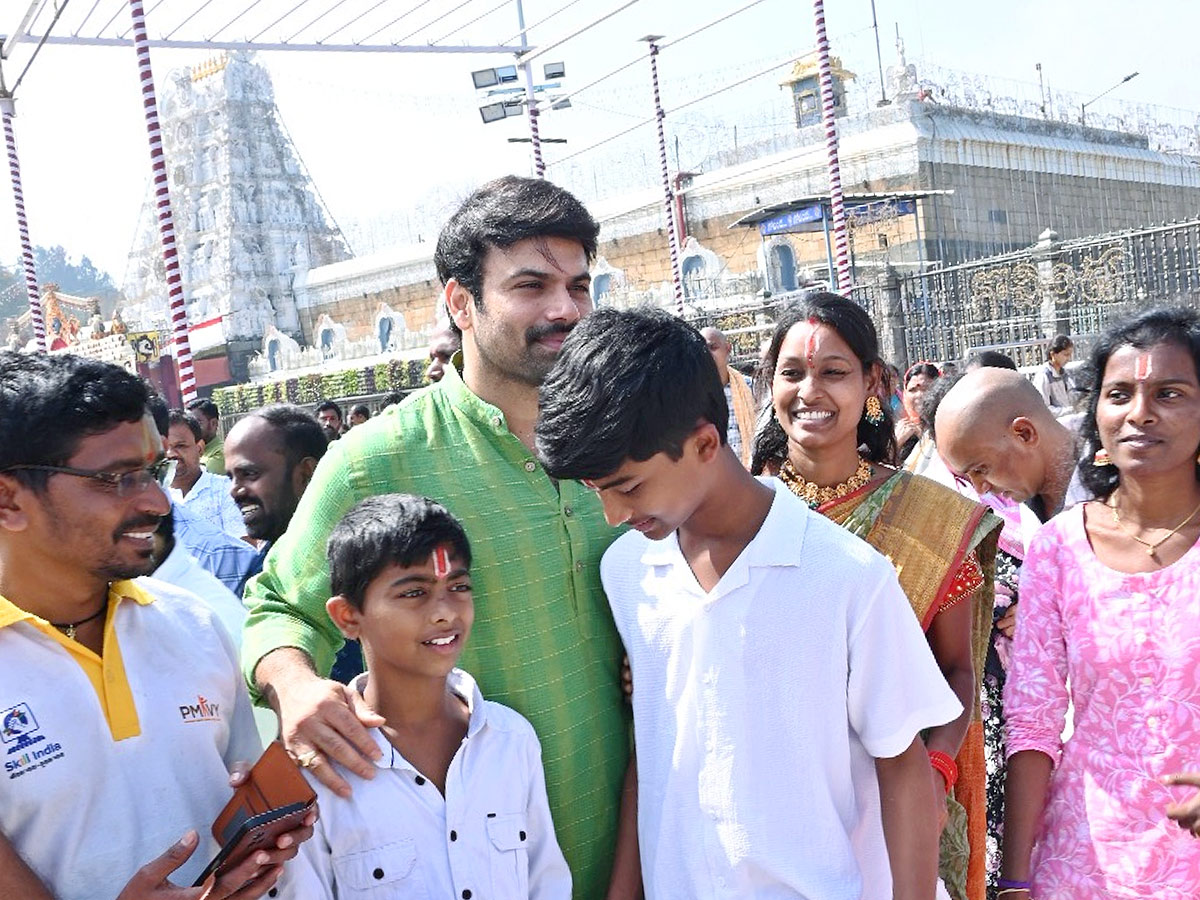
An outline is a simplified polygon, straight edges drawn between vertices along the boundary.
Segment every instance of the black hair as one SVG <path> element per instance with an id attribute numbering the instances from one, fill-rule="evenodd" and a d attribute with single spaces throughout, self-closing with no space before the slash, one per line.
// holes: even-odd
<path id="1" fill-rule="evenodd" d="M 213 419 L 220 419 L 219 409 L 211 399 L 205 398 L 196 398 L 186 403 L 186 410 L 193 413 L 198 411 L 208 418 Z"/>
<path id="2" fill-rule="evenodd" d="M 525 239 L 537 237 L 558 237 L 580 242 L 590 265 L 596 255 L 599 226 L 581 202 L 564 189 L 544 180 L 508 175 L 477 188 L 462 204 L 443 228 L 438 238 L 434 259 L 438 275 L 443 285 L 453 279 L 466 289 L 480 308 L 483 303 L 483 262 L 490 247 L 507 248 Z M 448 326 L 455 335 L 462 333 L 452 319 Z"/>
<path id="3" fill-rule="evenodd" d="M 1062 334 L 1058 334 L 1053 340 L 1048 347 L 1047 354 L 1059 353 L 1074 346 L 1072 339 L 1068 335 Z"/>
<path id="4" fill-rule="evenodd" d="M 373 496 L 363 500 L 350 509 L 332 531 L 327 544 L 332 594 L 345 597 L 352 606 L 361 610 L 369 584 L 389 565 L 409 567 L 426 560 L 439 545 L 448 544 L 468 568 L 471 562 L 470 545 L 461 523 L 442 505 L 432 500 L 408 494 L 394 493 Z"/>
<path id="5" fill-rule="evenodd" d="M 0 472 L 21 465 L 66 466 L 84 438 L 111 430 L 123 423 L 139 422 L 146 414 L 150 391 L 144 380 L 116 365 L 68 354 L 53 355 L 0 351 Z M 35 491 L 44 491 L 49 473 L 32 470 L 15 470 L 12 476 Z"/>
<path id="6" fill-rule="evenodd" d="M 1197 379 L 1200 380 L 1200 313 L 1190 309 L 1176 307 L 1149 310 L 1111 325 L 1101 336 L 1094 347 L 1080 383 L 1088 385 L 1088 403 L 1080 431 L 1083 442 L 1083 455 L 1079 465 L 1080 481 L 1096 498 L 1105 499 L 1119 486 L 1120 474 L 1115 465 L 1095 466 L 1093 457 L 1101 447 L 1096 415 L 1101 386 L 1109 359 L 1114 352 L 1124 346 L 1131 346 L 1137 349 L 1148 349 L 1161 344 L 1175 344 L 1190 353 L 1196 368 Z M 1200 481 L 1200 462 L 1195 473 Z"/>
<path id="7" fill-rule="evenodd" d="M 907 388 L 909 382 L 917 375 L 924 375 L 934 380 L 940 378 L 942 373 L 936 365 L 927 361 L 921 361 L 912 365 L 903 373 L 902 387 Z"/>
<path id="8" fill-rule="evenodd" d="M 337 403 L 332 400 L 323 400 L 316 408 L 316 412 L 319 413 L 323 411 L 331 410 L 335 412 L 340 422 L 344 419 L 341 407 Z"/>
<path id="9" fill-rule="evenodd" d="M 350 415 L 352 416 L 356 414 L 362 415 L 366 419 L 370 419 L 370 409 L 366 404 L 360 403 L 355 405 L 351 408 Z"/>
<path id="10" fill-rule="evenodd" d="M 178 409 L 174 409 L 169 412 L 168 425 L 168 431 L 170 426 L 183 425 L 187 427 L 193 435 L 196 441 L 202 440 L 202 427 L 199 421 L 195 416 Z"/>
<path id="11" fill-rule="evenodd" d="M 147 408 L 154 420 L 157 431 L 162 438 L 166 438 L 169 430 L 169 407 L 166 400 L 159 394 L 151 391 L 147 404 Z"/>
<path id="12" fill-rule="evenodd" d="M 879 354 L 878 339 L 874 326 L 865 310 L 853 301 L 830 292 L 817 292 L 786 307 L 779 318 L 760 369 L 760 392 L 768 399 L 759 417 L 753 444 L 751 471 L 757 474 L 762 472 L 767 462 L 784 460 L 787 456 L 787 437 L 775 414 L 773 403 L 769 402 L 772 381 L 783 341 L 792 327 L 804 321 L 814 320 L 833 329 L 847 344 L 861 363 L 864 371 L 886 366 Z M 885 400 L 881 403 L 880 422 L 871 423 L 864 414 L 860 417 L 857 429 L 858 445 L 865 448 L 865 458 L 874 463 L 893 463 L 897 454 L 890 403 Z"/>
<path id="13" fill-rule="evenodd" d="M 984 350 L 970 356 L 969 366 L 978 368 L 985 367 L 1008 369 L 1016 372 L 1018 367 L 1015 361 L 1008 355 L 996 350 Z"/>
<path id="14" fill-rule="evenodd" d="M 937 413 L 941 403 L 952 388 L 966 376 L 961 375 L 944 376 L 935 381 L 928 389 L 920 399 L 918 413 L 923 434 L 932 435 L 936 444 L 935 422 Z"/>
<path id="15" fill-rule="evenodd" d="M 384 395 L 381 399 L 381 409 L 398 404 L 404 399 L 404 395 L 400 392 L 396 391 L 392 391 Z"/>
<path id="16" fill-rule="evenodd" d="M 304 459 L 310 457 L 320 461 L 328 446 L 328 439 L 323 429 L 314 416 L 297 406 L 286 404 L 272 404 L 250 413 L 248 417 L 260 418 L 277 431 L 289 470 Z"/>
<path id="17" fill-rule="evenodd" d="M 728 408 L 716 366 L 703 337 L 694 327 L 663 310 L 647 308 L 624 311 L 605 307 L 582 319 L 565 340 L 559 357 L 539 391 L 539 410 L 535 438 L 537 452 L 550 476 L 561 479 L 594 479 L 611 475 L 627 460 L 642 461 L 664 451 L 674 460 L 682 456 L 684 442 L 702 420 L 712 423 L 724 444 L 728 422 Z"/>

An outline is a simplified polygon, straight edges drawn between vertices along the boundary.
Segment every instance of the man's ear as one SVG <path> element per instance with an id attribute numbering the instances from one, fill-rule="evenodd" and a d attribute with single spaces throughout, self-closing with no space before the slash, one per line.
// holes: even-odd
<path id="1" fill-rule="evenodd" d="M 1027 417 L 1020 416 L 1014 419 L 1010 425 L 1010 431 L 1018 442 L 1029 448 L 1036 447 L 1041 439 L 1034 423 Z"/>
<path id="2" fill-rule="evenodd" d="M 28 526 L 28 512 L 25 505 L 31 501 L 32 491 L 10 475 L 0 475 L 0 526 L 3 530 L 13 532 L 24 531 Z"/>
<path id="3" fill-rule="evenodd" d="M 317 459 L 313 457 L 304 457 L 293 469 L 292 477 L 293 485 L 293 490 L 297 497 L 301 496 L 311 480 L 316 467 L 318 463 Z"/>
<path id="4" fill-rule="evenodd" d="M 326 603 L 327 612 L 333 622 L 347 639 L 356 639 L 359 635 L 359 623 L 361 612 L 351 604 L 349 600 L 343 595 L 337 595 L 330 598 Z"/>
<path id="5" fill-rule="evenodd" d="M 444 292 L 444 297 L 449 317 L 460 330 L 466 332 L 471 326 L 471 310 L 473 297 L 470 291 L 454 278 L 448 280 Z"/>

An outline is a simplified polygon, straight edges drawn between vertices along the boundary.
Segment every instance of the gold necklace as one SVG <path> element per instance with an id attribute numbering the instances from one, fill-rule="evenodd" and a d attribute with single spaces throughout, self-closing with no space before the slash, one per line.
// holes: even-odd
<path id="1" fill-rule="evenodd" d="M 815 509 L 824 504 L 847 495 L 867 484 L 873 473 L 873 468 L 870 462 L 860 457 L 858 466 L 854 474 L 844 482 L 832 487 L 823 487 L 806 479 L 796 471 L 790 460 L 786 460 L 780 470 L 779 475 L 781 479 L 793 493 L 805 501 L 811 509 Z"/>
<path id="2" fill-rule="evenodd" d="M 1153 543 L 1147 541 L 1130 531 L 1120 519 L 1116 498 L 1114 496 L 1112 503 L 1108 505 L 1113 515 L 1114 521 L 1125 534 L 1146 548 L 1149 556 L 1154 556 L 1156 549 L 1176 534 L 1193 520 L 1200 511 L 1199 504 L 1185 519 L 1172 529 L 1162 538 L 1158 541 Z"/>

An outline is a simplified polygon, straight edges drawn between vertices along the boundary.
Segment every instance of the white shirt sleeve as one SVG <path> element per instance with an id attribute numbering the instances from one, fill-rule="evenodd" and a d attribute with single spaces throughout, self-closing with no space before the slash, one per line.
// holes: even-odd
<path id="1" fill-rule="evenodd" d="M 229 724 L 229 739 L 223 759 L 230 771 L 235 764 L 241 762 L 252 764 L 259 758 L 263 749 L 247 688 L 240 667 L 238 653 L 233 640 L 218 617 L 214 614 L 214 630 L 218 635 L 229 657 L 231 676 L 235 683 L 235 704 Z"/>
<path id="2" fill-rule="evenodd" d="M 848 706 L 851 724 L 868 752 L 875 758 L 892 758 L 906 750 L 921 730 L 952 721 L 962 713 L 962 706 L 946 682 L 892 567 L 880 557 L 878 588 L 850 603 Z"/>
<path id="3" fill-rule="evenodd" d="M 529 730 L 527 749 L 530 788 L 526 816 L 532 840 L 527 850 L 529 875 L 528 880 L 530 900 L 570 900 L 572 893 L 572 881 L 569 869 L 557 841 L 547 798 L 540 744 L 531 726 L 527 726 Z"/>

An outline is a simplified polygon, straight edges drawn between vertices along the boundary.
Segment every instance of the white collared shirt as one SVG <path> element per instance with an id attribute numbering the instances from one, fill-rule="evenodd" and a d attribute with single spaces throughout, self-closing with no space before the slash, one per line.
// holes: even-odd
<path id="1" fill-rule="evenodd" d="M 404 898 L 408 900 L 518 900 L 570 900 L 571 876 L 555 836 L 546 794 L 539 742 L 529 722 L 508 707 L 484 700 L 471 676 L 455 668 L 448 677 L 449 687 L 468 704 L 470 712 L 467 734 L 447 770 L 445 797 L 391 745 L 379 729 L 369 731 L 382 753 L 374 779 L 365 780 L 338 769 L 352 783 L 352 796 L 342 799 L 311 777 L 321 813 L 312 839 L 303 844 L 296 859 L 287 864 L 279 884 L 279 900 L 321 900 L 327 898 Z M 361 694 L 370 672 L 352 682 Z"/>
<path id="2" fill-rule="evenodd" d="M 649 900 L 726 898 L 819 898 L 823 900 L 891 898 L 891 881 L 874 760 L 902 754 L 922 729 L 954 720 L 963 710 L 939 670 L 891 565 L 865 542 L 814 512 L 785 489 L 765 480 L 777 492 L 764 524 L 710 593 L 702 591 L 681 552 L 676 534 L 655 543 L 634 530 L 619 537 L 602 558 L 601 577 L 631 663 L 639 791 L 638 820 L 644 884 Z"/>
<path id="3" fill-rule="evenodd" d="M 185 496 L 176 488 L 170 489 L 170 496 L 175 503 L 187 508 L 190 513 L 206 521 L 235 538 L 240 538 L 246 534 L 244 520 L 240 510 L 230 493 L 230 478 L 223 476 L 218 476 L 203 470 L 200 476 Z"/>

